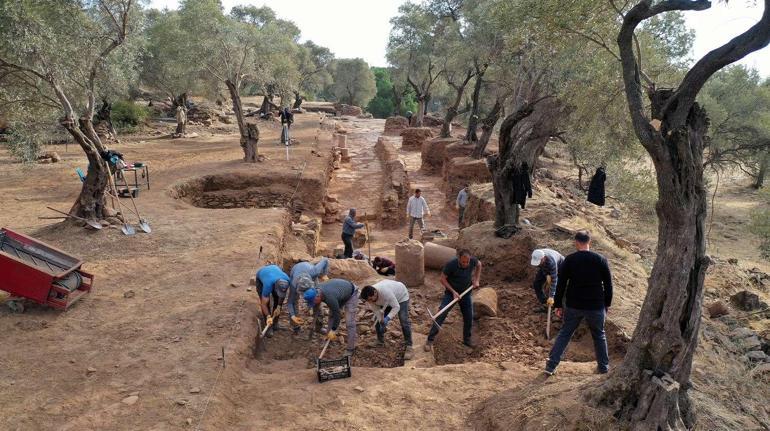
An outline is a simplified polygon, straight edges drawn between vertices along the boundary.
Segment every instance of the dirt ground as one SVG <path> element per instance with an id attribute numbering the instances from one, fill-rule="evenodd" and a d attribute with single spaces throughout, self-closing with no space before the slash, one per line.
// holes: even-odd
<path id="1" fill-rule="evenodd" d="M 36 217 L 53 215 L 45 206 L 67 211 L 80 187 L 74 169 L 87 163 L 78 149 L 70 147 L 59 164 L 27 166 L 12 163 L 5 152 L 0 153 L 0 225 L 27 233 L 85 260 L 85 269 L 95 274 L 96 290 L 65 313 L 30 304 L 23 315 L 0 308 L 0 327 L 4 348 L 0 350 L 0 429 L 114 430 L 250 430 L 489 429 L 496 421 L 484 408 L 502 400 L 513 406 L 506 394 L 539 390 L 548 393 L 595 381 L 592 342 L 584 328 L 578 333 L 557 376 L 546 380 L 540 371 L 551 344 L 543 336 L 544 316 L 532 313 L 535 302 L 528 279 L 511 281 L 499 276 L 506 268 L 494 268 L 481 282 L 498 290 L 500 314 L 495 318 L 479 318 L 474 327 L 478 348 L 469 350 L 460 344 L 462 320 L 457 310 L 452 311 L 431 353 L 421 352 L 430 323 L 426 309 L 435 310 L 442 294 L 437 271 L 427 271 L 424 285 L 410 289 L 416 359 L 404 362 L 402 337 L 397 322 L 389 327 L 386 347 L 377 347 L 367 315 L 359 319 L 359 349 L 353 359 L 353 378 L 318 384 L 314 362 L 323 344 L 319 338 L 308 339 L 307 326 L 296 336 L 284 328 L 265 341 L 265 349 L 257 359 L 250 353 L 256 330 L 256 296 L 247 282 L 261 262 L 280 262 L 293 246 L 291 223 L 301 214 L 321 218 L 319 204 L 324 195 L 337 195 L 343 212 L 354 206 L 371 221 L 371 254 L 394 257 L 393 244 L 406 237 L 406 228 L 384 230 L 376 223 L 383 174 L 373 147 L 384 126 L 384 120 L 326 119 L 324 128 L 319 114 L 298 114 L 292 136 L 299 141 L 288 153 L 277 143 L 280 130 L 275 123 L 261 123 L 260 153 L 269 159 L 254 165 L 243 164 L 234 126 L 192 127 L 198 138 L 165 139 L 173 124 L 157 124 L 115 146 L 130 161 L 145 161 L 151 168 L 152 190 L 142 190 L 136 204 L 152 225 L 153 233 L 124 237 L 117 228 L 91 232 L 71 223 L 54 223 Z M 618 281 L 618 304 L 607 326 L 613 364 L 621 360 L 645 291 L 645 268 L 654 250 L 654 229 L 625 212 L 621 222 L 609 219 L 609 210 L 587 208 L 582 220 L 605 223 L 638 246 L 638 257 L 604 237 L 598 244 L 600 251 L 612 254 Z M 706 338 L 698 352 L 694 377 L 706 429 L 763 429 L 762 399 L 770 394 L 761 388 L 742 398 L 744 415 L 731 410 L 732 400 L 749 392 L 730 377 L 744 369 L 736 359 L 721 357 Z M 420 172 L 420 152 L 401 150 L 413 187 L 421 187 L 433 213 L 427 226 L 448 233 L 448 244 L 458 238 L 455 210 L 446 205 L 440 175 Z M 740 198 L 714 215 L 737 240 L 720 242 L 720 255 L 738 257 L 740 268 L 763 267 L 756 254 L 756 242 L 742 227 L 753 196 L 737 194 Z M 562 217 L 555 194 L 546 191 L 528 203 L 532 224 L 543 227 L 541 240 L 569 252 L 569 236 L 547 227 Z M 334 120 L 347 129 L 351 161 L 331 171 L 331 132 Z M 317 250 L 329 250 L 340 244 L 340 223 L 322 225 Z M 519 412 L 527 416 L 527 429 L 540 429 L 536 408 Z M 548 167 L 561 176 L 568 176 L 568 163 L 550 159 Z M 332 345 L 327 358 L 341 357 L 343 345 Z M 557 429 L 582 423 L 580 417 L 573 415 Z M 708 331 L 721 331 L 719 322 L 706 324 Z M 265 200 L 278 207 L 264 209 Z M 225 195 L 233 205 L 220 204 Z M 732 280 L 729 272 L 719 280 Z"/>

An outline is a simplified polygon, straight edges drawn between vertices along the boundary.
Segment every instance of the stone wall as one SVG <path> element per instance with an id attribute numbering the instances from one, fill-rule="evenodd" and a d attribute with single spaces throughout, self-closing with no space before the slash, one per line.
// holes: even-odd
<path id="1" fill-rule="evenodd" d="M 409 123 L 407 118 L 402 116 L 394 116 L 386 119 L 384 129 L 384 135 L 389 136 L 400 136 L 400 133 L 405 129 L 409 127 Z"/>
<path id="2" fill-rule="evenodd" d="M 494 192 L 491 181 L 490 183 L 476 184 L 471 185 L 462 227 L 466 227 L 480 222 L 494 220 L 495 215 Z"/>
<path id="3" fill-rule="evenodd" d="M 422 144 L 421 153 L 421 170 L 428 172 L 441 172 L 443 169 L 446 147 L 458 143 L 458 139 L 454 138 L 435 138 L 426 141 Z"/>
<path id="4" fill-rule="evenodd" d="M 352 105 L 342 104 L 335 105 L 338 115 L 345 116 L 350 116 L 357 117 L 362 115 L 363 111 L 360 107 Z"/>
<path id="5" fill-rule="evenodd" d="M 467 157 L 457 157 L 449 160 L 445 167 L 445 173 L 443 185 L 447 201 L 451 202 L 455 200 L 459 192 L 465 184 L 471 184 L 492 182 L 491 174 L 488 170 L 485 159 L 474 159 Z"/>
<path id="6" fill-rule="evenodd" d="M 402 149 L 407 150 L 420 150 L 421 152 L 423 142 L 433 137 L 433 133 L 431 129 L 426 127 L 417 127 L 413 128 L 404 129 L 401 133 L 402 141 Z"/>
<path id="7" fill-rule="evenodd" d="M 380 136 L 375 146 L 375 151 L 383 166 L 385 175 L 383 181 L 382 204 L 382 208 L 380 212 L 382 226 L 388 229 L 397 228 L 403 225 L 406 220 L 406 206 L 409 196 L 410 186 L 405 164 L 398 156 L 398 152 L 394 144 L 397 139 Z"/>

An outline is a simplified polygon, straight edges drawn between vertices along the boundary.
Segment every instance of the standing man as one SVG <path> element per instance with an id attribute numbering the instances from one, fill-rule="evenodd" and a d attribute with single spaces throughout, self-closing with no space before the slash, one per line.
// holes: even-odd
<path id="1" fill-rule="evenodd" d="M 263 325 L 271 325 L 266 335 L 271 338 L 274 330 L 278 328 L 278 324 L 277 320 L 280 312 L 280 307 L 286 297 L 289 286 L 289 277 L 276 265 L 271 264 L 262 267 L 257 271 L 255 279 L 256 283 L 256 291 L 260 296 L 260 309 L 262 313 L 262 321 Z"/>
<path id="2" fill-rule="evenodd" d="M 356 215 L 356 208 L 351 208 L 348 215 L 344 219 L 341 238 L 344 244 L 344 258 L 353 258 L 353 249 L 352 240 L 356 230 L 365 227 L 365 224 L 361 223 L 356 223 L 355 219 Z"/>
<path id="3" fill-rule="evenodd" d="M 282 126 L 281 142 L 286 145 L 290 145 L 290 135 L 289 131 L 291 126 L 293 122 L 293 115 L 287 106 L 284 109 L 280 111 L 280 118 Z"/>
<path id="4" fill-rule="evenodd" d="M 425 215 L 430 216 L 430 210 L 426 201 L 421 195 L 421 189 L 416 189 L 413 196 L 410 197 L 407 204 L 407 215 L 410 219 L 409 231 L 408 235 L 409 239 L 413 239 L 413 228 L 416 221 L 420 227 L 421 233 L 424 229 L 424 225 L 423 216 Z"/>
<path id="5" fill-rule="evenodd" d="M 463 187 L 459 192 L 456 199 L 456 206 L 458 210 L 459 215 L 458 220 L 458 228 L 462 228 L 463 224 L 464 215 L 467 204 L 468 198 L 468 192 L 469 184 L 466 183 Z"/>
<path id="6" fill-rule="evenodd" d="M 345 307 L 347 336 L 347 345 L 346 356 L 354 354 L 357 339 L 356 324 L 356 316 L 359 299 L 359 291 L 352 282 L 341 279 L 331 279 L 323 283 L 319 284 L 317 288 L 312 288 L 306 291 L 303 296 L 309 308 L 313 308 L 316 327 L 320 326 L 321 312 L 320 302 L 325 302 L 329 309 L 326 339 L 332 341 L 337 339 L 337 332 L 341 318 L 341 309 Z"/>
<path id="7" fill-rule="evenodd" d="M 385 257 L 381 257 L 377 256 L 372 260 L 372 265 L 378 274 L 386 276 L 392 276 L 396 274 L 395 267 L 396 269 L 395 263 Z"/>
<path id="8" fill-rule="evenodd" d="M 412 343 L 412 336 L 411 327 L 409 319 L 409 296 L 407 288 L 403 283 L 393 280 L 383 280 L 372 285 L 368 285 L 363 288 L 361 292 L 361 299 L 363 299 L 374 313 L 376 318 L 375 329 L 377 334 L 378 342 L 380 346 L 384 345 L 384 333 L 389 322 L 397 315 L 400 323 L 406 346 L 404 357 L 405 360 L 411 360 L 414 355 Z"/>
<path id="9" fill-rule="evenodd" d="M 443 269 L 440 281 L 445 288 L 445 294 L 438 309 L 442 309 L 454 299 L 459 298 L 461 294 L 471 286 L 475 289 L 479 287 L 482 265 L 480 261 L 471 255 L 467 249 L 458 250 L 458 256 L 447 263 Z M 472 340 L 473 305 L 470 291 L 459 300 L 460 307 L 463 319 L 463 343 L 467 346 L 472 348 L 476 347 Z M 433 324 L 426 343 L 424 347 L 425 351 L 430 351 L 434 340 L 447 315 L 453 307 L 436 318 L 436 322 Z"/>
<path id="10" fill-rule="evenodd" d="M 545 313 L 548 307 L 554 305 L 554 297 L 556 293 L 558 278 L 558 270 L 564 260 L 564 256 L 554 250 L 545 248 L 534 250 L 531 257 L 531 265 L 538 268 L 533 284 L 533 288 L 537 297 L 539 304 L 534 311 L 537 313 Z M 550 275 L 550 285 L 549 294 L 547 298 L 544 292 L 544 285 L 548 280 Z"/>
<path id="11" fill-rule="evenodd" d="M 563 324 L 549 355 L 545 370 L 546 375 L 553 375 L 573 334 L 583 319 L 587 322 L 593 339 L 598 373 L 603 374 L 608 372 L 609 368 L 608 350 L 604 327 L 606 312 L 610 307 L 612 299 L 612 284 L 610 270 L 606 258 L 597 253 L 590 251 L 590 234 L 586 231 L 578 231 L 575 236 L 575 246 L 578 251 L 566 257 L 560 269 L 555 301 L 556 308 L 562 307 L 562 298 L 567 297 L 563 315 Z"/>
<path id="12" fill-rule="evenodd" d="M 329 263 L 327 257 L 322 257 L 319 262 L 315 264 L 305 261 L 299 262 L 293 266 L 289 274 L 290 280 L 290 287 L 287 307 L 289 311 L 290 319 L 294 325 L 295 332 L 299 330 L 300 325 L 303 323 L 303 319 L 298 316 L 298 308 L 297 304 L 299 294 L 302 294 L 309 289 L 314 288 L 320 277 L 325 276 L 328 272 Z"/>

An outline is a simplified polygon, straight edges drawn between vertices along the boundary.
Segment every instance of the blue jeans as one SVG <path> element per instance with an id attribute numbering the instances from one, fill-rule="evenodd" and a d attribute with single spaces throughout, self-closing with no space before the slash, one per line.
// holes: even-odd
<path id="1" fill-rule="evenodd" d="M 609 363 L 608 350 L 604 327 L 606 313 L 606 309 L 596 310 L 582 310 L 564 307 L 563 325 L 556 338 L 554 345 L 551 350 L 549 356 L 546 366 L 547 370 L 555 370 L 561 360 L 564 353 L 574 333 L 583 319 L 585 319 L 589 327 L 593 339 L 596 359 L 598 367 L 600 371 L 607 371 L 609 368 Z"/>
<path id="2" fill-rule="evenodd" d="M 545 304 L 547 299 L 544 290 L 544 285 L 547 280 L 547 275 L 543 269 L 539 268 L 538 269 L 532 286 L 535 293 L 540 304 Z M 548 288 L 550 292 L 550 285 Z"/>
<path id="3" fill-rule="evenodd" d="M 405 344 L 408 346 L 412 346 L 412 337 L 411 326 L 409 318 L 409 300 L 399 303 L 400 308 L 399 309 L 398 316 L 404 338 Z M 378 340 L 383 341 L 385 329 L 381 324 L 381 322 L 377 322 L 375 326 Z M 384 316 L 390 313 L 390 307 L 387 307 L 384 311 Z"/>
<path id="4" fill-rule="evenodd" d="M 470 343 L 471 341 L 473 317 L 473 305 L 471 296 L 471 292 L 462 297 L 459 302 L 460 308 L 463 318 L 463 339 L 465 343 Z M 436 318 L 436 323 L 434 323 L 428 336 L 428 342 L 433 342 L 440 329 L 438 325 L 442 325 L 448 314 L 454 307 L 454 304 L 451 308 Z M 447 291 L 446 290 L 439 309 L 442 309 L 450 303 L 454 298 L 451 292 Z"/>

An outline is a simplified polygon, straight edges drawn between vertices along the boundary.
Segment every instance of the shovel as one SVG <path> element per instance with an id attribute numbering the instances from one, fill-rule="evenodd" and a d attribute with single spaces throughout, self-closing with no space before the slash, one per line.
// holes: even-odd
<path id="1" fill-rule="evenodd" d="M 108 195 L 113 199 L 117 200 L 117 201 L 122 208 L 124 208 L 138 217 L 140 216 L 132 209 L 128 206 L 127 205 L 122 203 L 118 197 L 113 195 L 113 194 L 108 192 Z M 139 227 L 146 233 L 151 233 L 151 230 L 149 226 L 150 225 L 142 224 L 140 219 Z"/>
<path id="2" fill-rule="evenodd" d="M 367 237 L 368 253 L 367 261 L 371 264 L 371 241 L 369 227 L 368 222 L 366 218 L 367 216 L 365 211 L 364 215 L 364 219 Z"/>
<path id="3" fill-rule="evenodd" d="M 473 286 L 469 286 L 459 297 L 454 299 L 448 304 L 434 315 L 430 311 L 430 309 L 427 309 L 428 313 L 430 317 L 438 328 L 441 329 L 441 327 L 436 320 L 437 318 L 448 310 L 463 297 L 467 294 L 472 290 Z"/>
<path id="4" fill-rule="evenodd" d="M 121 226 L 121 231 L 126 235 L 130 236 L 135 235 L 136 231 L 131 225 L 126 222 L 124 216 L 124 222 L 122 228 Z M 108 163 L 106 163 L 107 170 L 108 172 L 109 184 L 112 190 L 112 193 L 116 198 L 118 195 L 115 185 L 113 181 L 112 173 Z M 119 204 L 120 202 L 118 197 Z M 113 205 L 114 207 L 114 202 Z"/>
<path id="5" fill-rule="evenodd" d="M 48 209 L 74 219 L 80 220 L 85 222 L 90 226 L 94 228 L 95 229 L 100 230 L 104 227 L 101 224 L 94 220 L 89 220 L 60 211 L 50 207 L 45 207 Z"/>
<path id="6" fill-rule="evenodd" d="M 550 340 L 550 330 L 551 324 L 552 306 L 548 306 L 547 313 L 546 337 L 546 340 Z"/>
<path id="7" fill-rule="evenodd" d="M 132 193 L 129 190 L 128 194 L 134 208 L 134 214 L 136 214 L 139 220 L 139 225 L 142 230 L 146 233 L 151 233 L 151 228 L 147 220 L 142 217 L 141 216 L 137 207 Z M 125 176 L 123 176 L 124 184 L 128 192 L 129 187 Z"/>

